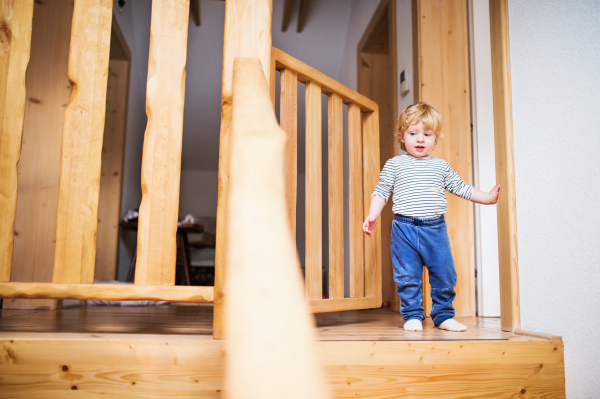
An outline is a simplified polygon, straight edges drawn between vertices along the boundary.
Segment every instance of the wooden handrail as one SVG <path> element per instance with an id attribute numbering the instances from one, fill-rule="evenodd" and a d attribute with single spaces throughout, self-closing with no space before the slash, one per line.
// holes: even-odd
<path id="1" fill-rule="evenodd" d="M 296 249 L 289 222 L 284 174 L 286 134 L 277 124 L 266 80 L 260 60 L 256 58 L 236 58 L 234 62 L 231 149 L 227 221 L 228 241 L 226 291 L 228 295 L 225 305 L 227 360 L 226 374 L 228 394 L 235 398 L 326 398 L 322 373 L 316 359 L 312 328 L 313 322 L 304 296 Z"/>

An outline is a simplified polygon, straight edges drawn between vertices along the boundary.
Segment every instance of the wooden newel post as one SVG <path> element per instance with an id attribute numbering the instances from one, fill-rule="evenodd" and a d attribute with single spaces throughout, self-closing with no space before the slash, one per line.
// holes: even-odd
<path id="1" fill-rule="evenodd" d="M 270 86 L 271 72 L 271 57 L 272 35 L 271 31 L 272 17 L 272 0 L 227 0 L 225 4 L 225 20 L 221 112 L 221 124 L 220 133 L 218 198 L 216 244 L 215 275 L 215 287 L 213 337 L 217 339 L 224 339 L 224 324 L 223 302 L 225 298 L 223 287 L 227 265 L 226 248 L 228 240 L 226 231 L 228 210 L 227 198 L 229 193 L 230 143 L 232 108 L 233 69 L 235 57 L 258 58 L 261 62 L 268 86 Z"/>

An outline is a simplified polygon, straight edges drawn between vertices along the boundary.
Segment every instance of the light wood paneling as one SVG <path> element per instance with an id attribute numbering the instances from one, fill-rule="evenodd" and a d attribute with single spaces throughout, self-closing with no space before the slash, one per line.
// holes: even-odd
<path id="1" fill-rule="evenodd" d="M 234 62 L 231 152 L 228 227 L 229 246 L 227 256 L 230 261 L 226 286 L 228 297 L 226 305 L 226 390 L 231 398 L 297 399 L 310 398 L 325 399 L 325 393 L 322 372 L 318 364 L 313 344 L 313 320 L 304 297 L 304 288 L 299 269 L 299 261 L 287 218 L 288 210 L 285 198 L 286 185 L 284 164 L 286 134 L 277 124 L 268 86 L 259 58 L 236 58 Z M 294 317 L 282 318 L 281 314 L 288 312 Z"/>
<path id="2" fill-rule="evenodd" d="M 0 281 L 10 281 L 13 254 L 14 224 L 17 202 L 17 164 L 20 157 L 26 94 L 25 75 L 30 56 L 30 51 L 33 9 L 33 0 L 18 1 L 14 0 L 8 0 L 0 3 L 0 19 L 2 26 L 0 33 Z"/>
<path id="3" fill-rule="evenodd" d="M 506 331 L 513 331 L 520 328 L 520 318 L 518 268 L 517 233 L 516 200 L 514 162 L 514 150 L 512 124 L 512 112 L 509 41 L 508 30 L 508 6 L 506 0 L 490 0 L 490 18 L 494 117 L 496 173 L 497 181 L 501 186 L 501 194 L 498 199 L 497 209 L 498 219 L 498 235 L 500 282 L 500 292 L 502 327 Z"/>
<path id="4" fill-rule="evenodd" d="M 322 293 L 322 162 L 322 131 L 321 98 L 321 87 L 312 81 L 306 84 L 305 106 L 306 114 L 305 151 L 306 155 L 305 172 L 306 217 L 305 240 L 305 265 L 306 295 L 307 299 L 322 299 Z"/>
<path id="5" fill-rule="evenodd" d="M 303 83 L 310 81 L 321 86 L 321 92 L 328 95 L 334 92 L 342 97 L 342 100 L 344 104 L 354 103 L 358 104 L 363 112 L 367 112 L 377 110 L 378 106 L 375 102 L 351 89 L 330 77 L 278 49 L 273 47 L 272 50 L 272 56 L 275 63 L 275 67 L 278 71 L 284 68 L 294 71 L 297 75 L 299 81 Z"/>
<path id="6" fill-rule="evenodd" d="M 225 17 L 221 107 L 221 118 L 219 156 L 218 197 L 216 247 L 215 270 L 215 301 L 214 338 L 224 338 L 223 306 L 225 298 L 223 290 L 223 285 L 226 278 L 227 260 L 226 256 L 228 239 L 226 226 L 228 210 L 227 199 L 229 187 L 230 139 L 233 75 L 233 65 L 235 57 L 254 57 L 260 60 L 269 86 L 273 77 L 271 67 L 271 48 L 272 0 L 227 0 L 225 4 Z"/>
<path id="7" fill-rule="evenodd" d="M 349 291 L 350 297 L 364 297 L 364 234 L 362 230 L 363 214 L 363 173 L 362 150 L 362 124 L 360 107 L 354 103 L 348 105 L 348 132 L 349 166 L 348 188 L 349 196 L 349 237 L 350 245 L 349 252 L 350 278 Z"/>
<path id="8" fill-rule="evenodd" d="M 328 98 L 328 202 L 329 250 L 329 298 L 344 298 L 344 210 L 343 169 L 343 105 L 341 97 L 336 94 L 330 94 Z"/>
<path id="9" fill-rule="evenodd" d="M 426 101 L 433 106 L 441 113 L 443 120 L 442 132 L 447 136 L 436 145 L 433 156 L 444 159 L 451 164 L 454 170 L 468 183 L 472 184 L 472 154 L 470 122 L 468 49 L 466 11 L 466 2 L 459 0 L 433 0 L 431 1 L 417 1 L 418 41 L 417 46 L 418 70 L 414 72 L 418 75 L 419 101 Z M 453 256 L 458 276 L 456 291 L 457 295 L 453 305 L 458 316 L 475 316 L 474 247 L 473 216 L 473 203 L 449 194 L 446 218 Z M 432 308 L 429 295 L 424 295 L 425 311 L 428 315 Z M 429 288 L 425 287 L 424 292 L 429 292 Z"/>
<path id="10" fill-rule="evenodd" d="M 121 199 L 125 137 L 129 80 L 129 61 L 111 59 L 109 63 L 109 72 L 107 86 L 107 95 L 106 114 L 102 154 L 98 217 L 98 226 L 96 243 L 95 280 L 104 281 L 111 281 L 117 278 L 117 264 L 119 221 L 121 214 Z"/>
<path id="11" fill-rule="evenodd" d="M 144 300 L 186 302 L 214 302 L 214 291 L 213 287 L 138 285 L 118 284 L 74 284 L 52 283 L 0 283 L 0 297 L 9 298 L 41 298 L 87 300 Z"/>
<path id="12" fill-rule="evenodd" d="M 112 0 L 88 0 L 76 2 L 74 7 L 68 69 L 69 80 L 74 88 L 65 113 L 61 158 L 61 165 L 56 228 L 56 241 L 53 274 L 53 282 L 72 283 L 92 283 L 94 279 L 94 267 L 96 247 L 96 238 L 102 143 L 104 123 L 112 15 Z"/>
<path id="13" fill-rule="evenodd" d="M 73 9 L 73 2 L 69 0 L 59 0 L 42 4 L 34 2 L 31 43 L 31 54 L 26 76 L 26 98 L 20 161 L 17 166 L 18 180 L 18 197 L 14 228 L 14 246 L 11 276 L 11 281 L 22 282 L 51 282 L 52 278 L 56 232 L 58 189 L 60 173 L 62 134 L 65 111 L 71 92 L 71 87 L 67 73 Z M 20 300 L 6 299 L 3 303 L 4 308 L 23 308 L 56 307 L 56 300 Z"/>
<path id="14" fill-rule="evenodd" d="M 146 100 L 148 123 L 145 134 L 142 164 L 142 200 L 140 204 L 135 284 L 175 285 L 176 240 L 177 222 L 179 203 L 183 117 L 185 94 L 186 63 L 189 14 L 189 0 L 157 0 L 152 2 L 152 14 Z"/>
<path id="15" fill-rule="evenodd" d="M 297 139 L 297 76 L 293 71 L 286 69 L 282 69 L 280 73 L 280 125 L 287 135 L 286 154 L 285 159 L 286 181 L 286 201 L 288 205 L 288 212 L 293 236 L 296 237 L 296 225 L 297 189 L 297 148 L 298 144 Z"/>

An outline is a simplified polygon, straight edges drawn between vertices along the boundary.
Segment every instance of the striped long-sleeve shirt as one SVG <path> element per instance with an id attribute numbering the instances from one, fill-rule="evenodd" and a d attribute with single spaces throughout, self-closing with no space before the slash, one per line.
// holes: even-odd
<path id="1" fill-rule="evenodd" d="M 446 161 L 435 157 L 415 158 L 409 155 L 403 155 L 388 159 L 380 175 L 379 182 L 372 195 L 380 195 L 386 202 L 393 191 L 393 213 L 423 219 L 435 218 L 447 213 L 447 201 L 445 193 L 446 190 L 462 198 L 471 200 L 473 192 L 473 186 L 465 183 Z"/>

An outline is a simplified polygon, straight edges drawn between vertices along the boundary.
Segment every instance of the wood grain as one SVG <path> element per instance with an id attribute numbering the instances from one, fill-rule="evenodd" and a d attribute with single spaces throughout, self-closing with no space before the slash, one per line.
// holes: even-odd
<path id="1" fill-rule="evenodd" d="M 363 215 L 363 220 L 368 214 L 371 194 L 374 190 L 377 184 L 379 175 L 379 151 L 372 150 L 379 148 L 379 113 L 377 110 L 372 112 L 362 114 L 363 148 L 363 193 L 364 197 L 363 202 L 364 206 Z M 374 229 L 371 237 L 366 237 L 364 241 L 365 275 L 365 296 L 369 296 L 378 297 L 381 302 L 382 290 L 382 274 L 381 266 L 382 262 L 381 253 L 381 231 L 378 229 Z"/>
<path id="2" fill-rule="evenodd" d="M 68 79 L 68 62 L 73 10 L 73 2 L 69 0 L 58 0 L 42 4 L 34 2 L 34 7 L 31 38 L 31 54 L 26 76 L 26 98 L 20 161 L 17 166 L 18 180 L 18 197 L 14 228 L 13 267 L 11 273 L 11 282 L 51 282 L 52 278 L 56 236 L 57 208 L 59 179 L 60 175 L 62 135 L 65 110 L 71 94 L 71 86 Z M 55 308 L 58 302 L 54 300 L 40 300 L 8 299 L 3 301 L 3 308 Z"/>
<path id="3" fill-rule="evenodd" d="M 233 75 L 233 65 L 235 57 L 254 57 L 260 60 L 269 86 L 273 77 L 271 67 L 271 50 L 272 0 L 227 0 L 225 4 L 225 17 L 222 84 L 221 101 L 221 115 L 219 159 L 217 223 L 215 270 L 215 319 L 214 338 L 224 338 L 223 306 L 225 299 L 223 285 L 226 278 L 227 262 L 227 219 L 228 209 L 227 200 L 229 187 L 230 139 Z"/>
<path id="4" fill-rule="evenodd" d="M 362 230 L 363 216 L 363 183 L 362 138 L 362 120 L 360 108 L 357 104 L 351 103 L 348 107 L 348 137 L 349 159 L 349 174 L 348 179 L 349 191 L 349 236 L 350 246 L 349 251 L 350 279 L 349 283 L 350 293 L 350 297 L 364 297 L 364 234 Z"/>
<path id="5" fill-rule="evenodd" d="M 25 76 L 30 57 L 30 49 L 32 29 L 33 0 L 18 1 L 14 0 L 0 2 L 0 19 L 2 26 L 0 33 L 0 281 L 10 281 L 14 239 L 14 225 L 17 203 L 17 166 L 20 156 L 24 118 L 26 93 Z"/>
<path id="6" fill-rule="evenodd" d="M 298 145 L 297 130 L 297 76 L 293 71 L 283 68 L 280 72 L 280 125 L 287 135 L 286 154 L 285 159 L 286 181 L 286 201 L 288 205 L 288 213 L 293 236 L 296 237 L 296 218 L 297 196 L 297 149 Z"/>
<path id="7" fill-rule="evenodd" d="M 229 298 L 225 305 L 227 329 L 226 352 L 226 389 L 231 398 L 277 399 L 282 398 L 325 398 L 324 382 L 313 345 L 313 323 L 307 303 L 304 299 L 304 291 L 294 239 L 289 228 L 284 164 L 286 149 L 286 134 L 277 124 L 268 86 L 259 58 L 236 58 L 234 64 L 230 180 L 228 224 L 229 249 L 227 257 L 230 261 L 226 289 Z M 288 312 L 294 317 L 280 318 L 283 312 Z"/>
<path id="8" fill-rule="evenodd" d="M 130 61 L 110 59 L 109 64 L 109 72 L 107 86 L 107 99 L 105 124 L 102 153 L 98 216 L 98 224 L 96 244 L 95 275 L 95 280 L 104 281 L 114 281 L 117 277 L 117 267 L 119 222 L 121 215 L 121 200 L 125 138 L 126 128 Z"/>
<path id="9" fill-rule="evenodd" d="M 305 105 L 306 115 L 305 149 L 306 154 L 305 169 L 305 193 L 306 197 L 305 204 L 306 208 L 305 213 L 305 275 L 306 295 L 307 299 L 322 299 L 322 293 L 322 184 L 322 134 L 321 87 L 313 82 L 306 83 Z"/>
<path id="10" fill-rule="evenodd" d="M 466 183 L 472 184 L 472 151 L 470 125 L 469 77 L 466 3 L 459 0 L 417 1 L 418 27 L 418 79 L 419 95 L 418 100 L 428 102 L 442 114 L 444 139 L 438 142 L 432 155 L 446 160 Z M 473 216 L 473 204 L 448 193 L 448 212 L 445 214 L 458 280 L 455 290 L 457 295 L 453 305 L 458 316 L 475 316 L 474 245 Z M 431 310 L 429 295 L 424 295 L 425 311 L 427 315 Z M 424 285 L 429 284 L 425 274 Z M 425 287 L 423 292 L 428 292 L 429 288 Z"/>
<path id="11" fill-rule="evenodd" d="M 328 95 L 334 92 L 342 97 L 343 103 L 348 104 L 353 102 L 359 105 L 363 112 L 373 111 L 377 109 L 377 104 L 368 98 L 360 94 L 328 76 L 278 49 L 273 47 L 272 50 L 272 56 L 275 63 L 275 67 L 278 71 L 284 68 L 294 71 L 297 74 L 298 80 L 303 83 L 310 81 L 321 86 L 321 92 Z"/>
<path id="12" fill-rule="evenodd" d="M 0 283 L 0 297 L 7 298 L 38 298 L 61 299 L 92 300 L 145 300 L 187 302 L 214 302 L 214 287 L 140 285 L 112 284 L 75 284 L 53 283 L 10 283 Z"/>
<path id="13" fill-rule="evenodd" d="M 518 270 L 517 228 L 516 207 L 516 197 L 514 163 L 514 149 L 512 125 L 512 111 L 510 65 L 510 57 L 508 25 L 508 5 L 506 0 L 490 0 L 490 20 L 494 117 L 496 173 L 497 181 L 501 186 L 501 193 L 497 203 L 499 260 L 500 276 L 500 293 L 502 328 L 506 331 L 513 331 L 520 328 L 520 312 Z"/>
<path id="14" fill-rule="evenodd" d="M 94 267 L 96 248 L 96 238 L 102 143 L 104 124 L 112 15 L 112 0 L 86 0 L 76 2 L 74 6 L 68 69 L 68 75 L 73 91 L 65 112 L 61 158 L 61 165 L 56 228 L 56 243 L 54 257 L 53 282 L 72 283 L 92 283 L 94 278 Z"/>
<path id="15" fill-rule="evenodd" d="M 343 105 L 341 97 L 335 93 L 328 96 L 328 194 L 329 260 L 329 298 L 344 298 L 344 194 L 343 183 L 344 179 L 343 162 Z"/>
<path id="16" fill-rule="evenodd" d="M 189 0 L 159 0 L 152 3 L 152 14 L 146 100 L 148 123 L 145 134 L 142 162 L 142 199 L 139 210 L 139 223 L 137 245 L 137 261 L 135 275 L 135 284 L 175 285 L 176 237 L 179 202 L 184 103 L 188 28 L 189 18 Z"/>

